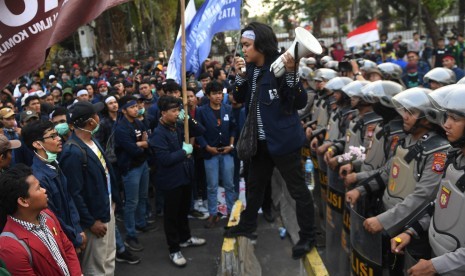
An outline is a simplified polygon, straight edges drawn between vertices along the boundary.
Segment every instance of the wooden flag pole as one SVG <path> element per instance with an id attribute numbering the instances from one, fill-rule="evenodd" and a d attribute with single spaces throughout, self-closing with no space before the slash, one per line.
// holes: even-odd
<path id="1" fill-rule="evenodd" d="M 181 37 L 181 45 L 182 67 L 181 72 L 182 92 L 182 96 L 183 106 L 185 114 L 184 121 L 184 135 L 185 143 L 189 143 L 189 139 L 188 116 L 187 94 L 186 73 L 186 57 L 185 50 L 186 46 L 185 19 L 185 0 L 180 0 L 181 4 L 181 28 L 182 32 Z"/>

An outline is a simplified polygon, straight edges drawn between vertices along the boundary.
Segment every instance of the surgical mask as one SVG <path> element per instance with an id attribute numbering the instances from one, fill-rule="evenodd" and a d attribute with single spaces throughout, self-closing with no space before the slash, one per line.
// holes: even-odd
<path id="1" fill-rule="evenodd" d="M 145 111 L 145 108 L 140 109 L 138 110 L 138 114 L 139 116 L 144 115 Z"/>
<path id="2" fill-rule="evenodd" d="M 100 124 L 97 124 L 96 128 L 91 131 L 92 136 L 93 135 L 98 132 L 99 128 L 100 128 Z M 96 123 L 94 119 L 92 119 L 95 123 Z"/>
<path id="3" fill-rule="evenodd" d="M 156 91 L 156 89 L 154 88 L 151 89 L 152 94 L 154 94 Z"/>
<path id="4" fill-rule="evenodd" d="M 104 91 L 106 92 L 100 92 L 100 93 L 103 97 L 107 96 L 108 92 L 109 91 Z"/>
<path id="5" fill-rule="evenodd" d="M 55 126 L 55 130 L 57 131 L 60 136 L 64 136 L 68 134 L 69 132 L 69 127 L 67 123 L 60 123 Z"/>
<path id="6" fill-rule="evenodd" d="M 51 163 L 57 160 L 57 153 L 53 153 L 46 150 L 42 144 L 40 144 L 42 148 L 43 148 L 46 153 L 47 157 L 47 159 L 44 159 L 48 162 Z"/>

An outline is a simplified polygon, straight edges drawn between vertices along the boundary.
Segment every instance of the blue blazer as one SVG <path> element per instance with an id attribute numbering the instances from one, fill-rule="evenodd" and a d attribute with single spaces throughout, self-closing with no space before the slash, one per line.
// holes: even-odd
<path id="1" fill-rule="evenodd" d="M 75 140 L 86 153 L 87 157 L 87 166 L 84 171 L 82 164 L 83 154 L 79 148 L 74 145 L 69 144 L 65 144 L 60 159 L 61 168 L 67 178 L 68 186 L 80 216 L 80 224 L 83 229 L 89 228 L 94 224 L 96 220 L 100 220 L 105 223 L 110 221 L 110 197 L 107 185 L 107 180 L 104 168 L 95 153 L 79 138 L 73 133 L 68 140 Z M 112 198 L 115 203 L 119 200 L 114 173 L 111 165 L 104 155 L 107 166 L 109 170 L 111 186 Z M 104 152 L 102 148 L 95 139 L 92 139 L 102 153 Z"/>
<path id="2" fill-rule="evenodd" d="M 82 243 L 82 238 L 80 234 L 82 231 L 79 214 L 69 190 L 67 179 L 60 169 L 54 170 L 36 156 L 34 156 L 31 168 L 32 168 L 33 174 L 39 181 L 41 186 L 47 190 L 48 198 L 48 208 L 54 212 L 58 219 L 62 228 L 69 239 L 75 247 L 79 247 Z"/>
<path id="3" fill-rule="evenodd" d="M 167 126 L 163 124 L 158 124 L 149 140 L 149 145 L 154 154 L 154 158 L 156 165 L 156 169 L 155 182 L 157 187 L 161 190 L 171 190 L 183 185 L 188 185 L 191 183 L 194 171 L 193 158 L 187 158 L 185 151 L 182 149 L 184 138 L 184 133 L 183 124 L 177 124 L 172 127 Z M 189 133 L 191 137 L 193 137 L 202 135 L 205 130 L 203 126 L 191 118 L 189 121 Z"/>
<path id="4" fill-rule="evenodd" d="M 219 127 L 218 124 L 217 119 L 212 108 L 211 108 L 209 104 L 200 107 L 197 109 L 196 118 L 199 123 L 206 129 L 203 135 L 195 138 L 202 149 L 208 145 L 212 147 L 216 147 L 220 145 L 229 146 L 231 137 L 236 137 L 236 120 L 233 113 L 231 105 L 222 104 L 220 108 L 220 114 L 221 124 Z M 207 152 L 205 152 L 205 158 L 208 159 L 212 156 Z"/>
<path id="5" fill-rule="evenodd" d="M 259 92 L 258 101 L 268 149 L 271 155 L 280 156 L 291 153 L 301 148 L 305 140 L 305 134 L 298 115 L 297 110 L 305 107 L 307 102 L 307 94 L 299 82 L 297 86 L 293 88 L 288 86 L 284 75 L 280 78 L 276 78 L 273 72 L 270 72 L 270 65 L 278 56 L 273 59 L 267 59 L 264 65 L 263 65 L 257 78 L 257 92 Z M 250 81 L 245 81 L 241 86 L 235 84 L 233 95 L 236 101 L 240 103 L 245 103 L 246 115 L 248 111 L 251 99 L 252 85 Z M 254 63 L 247 65 L 247 79 L 252 80 L 255 67 Z"/>

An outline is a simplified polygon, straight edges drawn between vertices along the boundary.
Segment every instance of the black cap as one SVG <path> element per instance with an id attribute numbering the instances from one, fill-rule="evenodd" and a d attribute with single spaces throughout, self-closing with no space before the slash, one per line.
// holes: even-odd
<path id="1" fill-rule="evenodd" d="M 89 102 L 85 101 L 80 101 L 76 103 L 70 108 L 69 118 L 70 116 L 70 122 L 74 123 L 79 122 L 83 122 L 87 120 L 93 116 L 93 115 L 99 113 L 104 107 L 104 103 L 100 102 L 93 104 Z"/>

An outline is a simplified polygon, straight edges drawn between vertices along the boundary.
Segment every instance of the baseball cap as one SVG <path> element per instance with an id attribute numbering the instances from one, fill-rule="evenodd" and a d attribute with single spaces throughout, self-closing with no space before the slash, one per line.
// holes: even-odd
<path id="1" fill-rule="evenodd" d="M 455 60 L 454 56 L 450 54 L 445 54 L 442 58 L 442 60 L 447 59 L 451 59 Z"/>
<path id="2" fill-rule="evenodd" d="M 59 68 L 60 69 L 65 69 L 65 66 L 64 65 L 60 65 Z"/>
<path id="3" fill-rule="evenodd" d="M 27 121 L 32 118 L 39 118 L 38 114 L 34 111 L 30 110 L 28 110 L 20 113 L 20 121 L 22 122 Z"/>
<path id="4" fill-rule="evenodd" d="M 49 78 L 49 80 L 54 79 L 56 79 L 56 76 L 54 75 L 50 75 Z"/>
<path id="5" fill-rule="evenodd" d="M 104 80 L 100 80 L 97 84 L 97 86 L 98 88 L 103 85 L 108 86 L 106 81 Z"/>
<path id="6" fill-rule="evenodd" d="M 18 140 L 8 140 L 8 138 L 6 136 L 2 135 L 0 135 L 0 153 L 2 153 L 6 151 L 6 150 L 19 148 L 21 146 L 21 142 Z"/>
<path id="7" fill-rule="evenodd" d="M 70 122 L 74 123 L 79 122 L 83 122 L 87 120 L 93 116 L 93 115 L 99 113 L 104 107 L 104 103 L 100 102 L 93 104 L 89 102 L 85 101 L 79 101 L 74 104 L 70 109 L 69 118 L 70 116 Z"/>
<path id="8" fill-rule="evenodd" d="M 0 109 L 0 118 L 8 118 L 16 114 L 14 113 L 13 109 L 7 107 L 5 108 Z"/>

